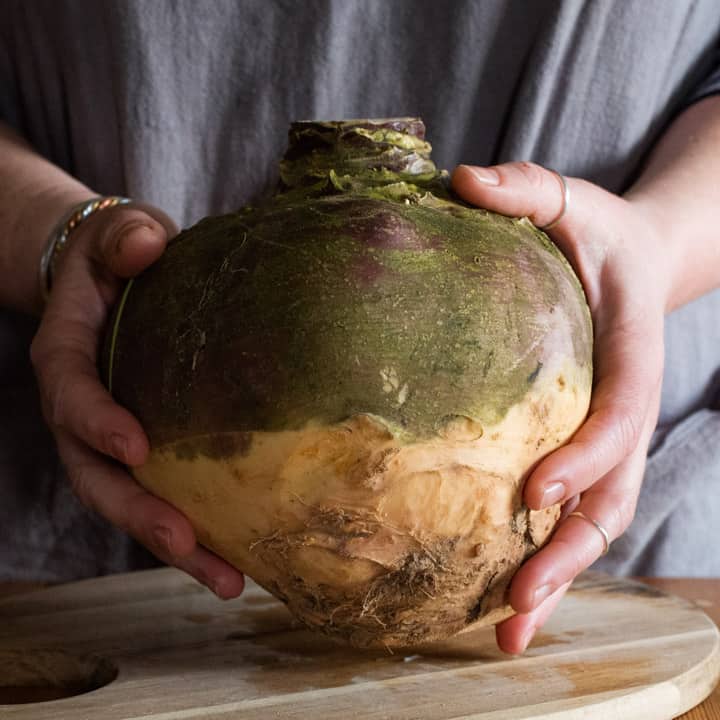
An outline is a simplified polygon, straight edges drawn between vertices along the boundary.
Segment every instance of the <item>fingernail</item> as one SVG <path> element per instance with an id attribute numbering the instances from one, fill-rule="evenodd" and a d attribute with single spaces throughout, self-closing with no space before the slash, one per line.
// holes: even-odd
<path id="1" fill-rule="evenodd" d="M 128 444 L 126 438 L 118 434 L 111 434 L 110 440 L 113 456 L 121 462 L 126 463 L 128 455 Z"/>
<path id="2" fill-rule="evenodd" d="M 532 605 L 533 609 L 537 608 L 548 596 L 552 594 L 554 588 L 549 584 L 545 584 L 535 589 L 533 594 Z"/>
<path id="3" fill-rule="evenodd" d="M 232 591 L 231 586 L 232 582 L 227 578 L 221 576 L 211 580 L 210 588 L 217 597 L 222 600 L 227 600 L 237 596 Z"/>
<path id="4" fill-rule="evenodd" d="M 208 584 L 208 586 L 211 590 L 218 598 L 223 600 L 227 598 L 226 591 L 227 593 L 225 579 L 222 577 L 211 578 Z"/>
<path id="5" fill-rule="evenodd" d="M 203 580 L 205 585 L 221 600 L 228 600 L 236 598 L 240 596 L 244 589 L 244 580 L 242 575 L 236 576 L 232 574 L 225 574 Z"/>
<path id="6" fill-rule="evenodd" d="M 124 245 L 131 236 L 135 242 L 145 242 L 149 240 L 154 241 L 157 237 L 158 233 L 156 229 L 144 222 L 133 222 L 122 228 L 118 234 L 116 240 L 115 252 L 119 255 L 122 251 Z"/>
<path id="7" fill-rule="evenodd" d="M 520 643 L 520 648 L 518 655 L 524 653 L 532 640 L 537 628 L 531 627 L 521 636 Z"/>
<path id="8" fill-rule="evenodd" d="M 554 482 L 545 486 L 540 501 L 540 509 L 543 509 L 560 502 L 566 497 L 566 486 L 561 482 Z"/>
<path id="9" fill-rule="evenodd" d="M 498 173 L 494 169 L 475 166 L 463 166 L 468 168 L 468 169 L 478 181 L 486 185 L 496 186 L 500 184 L 500 178 Z"/>
<path id="10" fill-rule="evenodd" d="M 172 556 L 172 546 L 171 542 L 172 538 L 170 530 L 165 527 L 159 526 L 153 529 L 153 535 L 155 540 L 160 547 Z"/>

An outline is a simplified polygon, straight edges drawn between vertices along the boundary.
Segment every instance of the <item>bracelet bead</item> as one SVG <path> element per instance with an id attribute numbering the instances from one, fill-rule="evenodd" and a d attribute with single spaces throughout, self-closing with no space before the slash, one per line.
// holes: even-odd
<path id="1" fill-rule="evenodd" d="M 73 206 L 63 217 L 50 234 L 41 257 L 39 272 L 41 293 L 44 301 L 47 302 L 52 284 L 52 278 L 59 258 L 67 245 L 70 234 L 85 220 L 92 215 L 102 210 L 119 205 L 125 205 L 130 203 L 131 199 L 120 196 L 99 196 Z"/>

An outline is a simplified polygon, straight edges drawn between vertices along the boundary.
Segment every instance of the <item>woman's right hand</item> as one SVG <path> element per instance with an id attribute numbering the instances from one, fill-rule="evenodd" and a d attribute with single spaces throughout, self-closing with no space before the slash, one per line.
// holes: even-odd
<path id="1" fill-rule="evenodd" d="M 594 324 L 593 390 L 588 417 L 568 443 L 546 456 L 535 467 L 525 483 L 524 498 L 528 507 L 537 511 L 559 503 L 570 504 L 580 518 L 565 514 L 547 544 L 521 566 L 513 578 L 508 597 L 517 614 L 496 627 L 499 647 L 510 653 L 523 653 L 535 631 L 546 621 L 573 579 L 590 565 L 626 530 L 634 515 L 643 477 L 648 445 L 658 417 L 664 357 L 663 324 L 673 282 L 673 258 L 661 230 L 642 207 L 579 178 L 558 179 L 557 174 L 534 164 L 517 162 L 486 168 L 458 167 L 453 176 L 453 186 L 464 199 L 479 206 L 511 216 L 527 217 L 541 228 L 552 221 L 562 207 L 561 216 L 548 233 L 570 261 L 583 285 Z M 569 187 L 572 200 L 567 206 L 565 187 Z"/>
<path id="2" fill-rule="evenodd" d="M 101 210 L 83 221 L 72 233 L 54 274 L 52 291 L 31 348 L 31 357 L 40 389 L 44 415 L 56 439 L 58 451 L 76 496 L 86 505 L 135 538 L 165 563 L 183 569 L 222 598 L 236 597 L 243 591 L 243 576 L 238 570 L 198 544 L 190 522 L 179 510 L 143 489 L 126 469 L 143 464 L 149 455 L 149 442 L 137 418 L 116 403 L 100 381 L 97 368 L 98 351 L 111 308 L 119 297 L 124 280 L 138 274 L 161 256 L 169 239 L 178 231 L 166 214 L 151 206 L 135 204 Z"/>

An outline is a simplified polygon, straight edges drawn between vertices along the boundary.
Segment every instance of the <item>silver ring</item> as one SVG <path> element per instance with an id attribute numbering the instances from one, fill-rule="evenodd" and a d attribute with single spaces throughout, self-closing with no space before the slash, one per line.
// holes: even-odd
<path id="1" fill-rule="evenodd" d="M 601 533 L 604 543 L 604 548 L 602 554 L 603 555 L 607 554 L 610 544 L 609 534 L 605 528 L 599 523 L 582 512 L 580 511 L 575 511 L 568 514 L 567 518 L 575 516 L 583 519 L 590 523 Z"/>
<path id="2" fill-rule="evenodd" d="M 549 223 L 539 228 L 544 231 L 551 229 L 557 225 L 563 218 L 567 211 L 570 199 L 570 193 L 568 184 L 564 176 L 555 170 L 550 169 L 548 170 L 557 177 L 561 183 L 563 195 L 562 200 L 562 206 L 557 216 Z"/>

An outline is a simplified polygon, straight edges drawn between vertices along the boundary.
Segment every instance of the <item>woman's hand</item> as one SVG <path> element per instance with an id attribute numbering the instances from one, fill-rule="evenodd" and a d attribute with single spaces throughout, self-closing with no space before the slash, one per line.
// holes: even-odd
<path id="1" fill-rule="evenodd" d="M 663 326 L 673 280 L 672 253 L 665 252 L 661 233 L 641 208 L 588 182 L 568 177 L 570 199 L 565 215 L 548 233 L 569 259 L 584 286 L 594 324 L 594 386 L 588 418 L 569 443 L 543 459 L 529 476 L 524 491 L 525 502 L 533 510 L 564 502 L 563 517 L 549 543 L 519 569 L 511 584 L 509 599 L 518 614 L 496 626 L 498 646 L 508 653 L 523 653 L 536 630 L 545 622 L 574 578 L 601 555 L 606 546 L 602 534 L 589 520 L 567 514 L 577 509 L 606 528 L 611 541 L 623 533 L 633 518 L 643 474 L 649 441 L 657 420 L 663 368 Z M 551 223 L 563 207 L 563 187 L 556 174 L 531 163 L 509 163 L 490 168 L 459 166 L 452 176 L 453 189 L 468 202 L 510 216 L 527 216 L 538 228 Z"/>
<path id="2" fill-rule="evenodd" d="M 177 228 L 163 212 L 149 206 L 135 204 L 102 210 L 86 219 L 72 234 L 53 279 L 53 288 L 30 352 L 39 384 L 45 417 L 56 438 L 59 453 L 75 493 L 83 503 L 138 540 L 163 561 L 189 573 L 224 599 L 236 596 L 243 590 L 243 577 L 240 572 L 198 544 L 189 521 L 171 505 L 143 490 L 123 467 L 143 464 L 149 453 L 149 443 L 137 419 L 115 402 L 100 382 L 96 366 L 100 342 L 110 310 L 119 295 L 123 279 L 134 276 L 158 259 Z"/>

